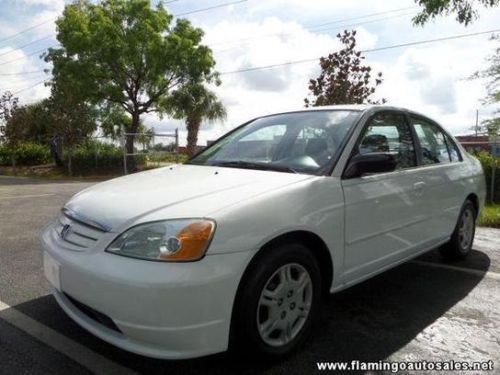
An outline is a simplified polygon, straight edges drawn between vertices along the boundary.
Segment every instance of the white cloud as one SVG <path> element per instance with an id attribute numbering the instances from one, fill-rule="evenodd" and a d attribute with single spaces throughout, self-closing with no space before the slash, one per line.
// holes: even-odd
<path id="1" fill-rule="evenodd" d="M 393 59 L 378 57 L 375 66 L 384 73 L 384 82 L 380 87 L 377 94 L 388 99 L 388 104 L 397 105 L 416 110 L 434 118 L 453 133 L 460 134 L 468 132 L 474 121 L 476 109 L 482 109 L 481 98 L 485 96 L 484 81 L 471 81 L 467 79 L 473 72 L 485 66 L 485 58 L 492 50 L 493 46 L 487 35 L 482 37 L 466 38 L 453 41 L 423 45 L 404 49 Z"/>
<path id="2" fill-rule="evenodd" d="M 285 91 L 290 85 L 291 81 L 289 76 L 291 70 L 289 66 L 278 71 L 268 70 L 261 70 L 247 73 L 242 76 L 242 81 L 248 89 L 252 90 L 263 91 L 271 91 L 276 92 Z M 242 68 L 246 68 L 246 65 L 243 65 Z M 251 67 L 250 63 L 247 67 Z"/>
<path id="3" fill-rule="evenodd" d="M 481 19 L 468 28 L 458 25 L 453 16 L 439 18 L 424 27 L 412 27 L 407 11 L 349 21 L 348 19 L 391 10 L 415 7 L 414 0 L 389 0 L 376 2 L 372 0 L 318 0 L 307 2 L 300 0 L 274 0 L 270 1 L 251 1 L 205 13 L 198 13 L 188 17 L 206 32 L 205 42 L 212 46 L 217 62 L 217 71 L 224 72 L 306 59 L 315 59 L 337 49 L 339 45 L 335 35 L 345 27 L 358 29 L 358 48 L 364 50 L 396 44 L 497 28 L 500 9 L 481 10 Z M 384 82 L 377 90 L 376 97 L 388 99 L 389 103 L 414 109 L 433 117 L 455 133 L 464 133 L 473 122 L 476 107 L 485 113 L 491 109 L 482 106 L 480 99 L 485 95 L 484 82 L 463 80 L 476 70 L 485 66 L 484 59 L 495 48 L 485 35 L 456 40 L 377 52 L 367 53 L 365 63 L 384 73 Z M 215 138 L 235 126 L 256 116 L 302 107 L 309 79 L 318 76 L 318 62 L 310 62 L 245 73 L 222 75 L 223 84 L 215 89 L 228 110 L 228 121 L 202 125 L 200 144 Z M 58 15 L 64 6 L 64 0 L 6 0 L 10 7 L 0 5 L 0 34 L 9 35 Z M 21 57 L 17 64 L 0 65 L 0 73 L 15 73 L 41 69 L 43 65 L 36 56 L 26 57 L 34 48 L 9 54 L 9 58 Z M 0 44 L 0 52 L 15 48 L 21 43 L 55 33 L 54 23 L 48 23 L 10 43 Z M 158 131 L 171 131 L 177 127 L 181 130 L 181 143 L 185 143 L 184 122 L 149 116 L 144 120 Z M 36 82 L 36 78 L 42 79 L 45 75 L 35 76 L 1 76 L 0 91 L 7 87 L 20 89 Z M 176 13 L 207 7 L 213 4 L 209 1 L 186 1 L 171 4 Z M 48 89 L 41 85 L 19 93 L 22 100 L 32 100 L 48 95 Z M 19 17 L 9 17 L 13 13 L 11 8 L 19 9 Z M 313 28 L 309 26 L 328 23 L 327 27 Z M 363 25 L 347 26 L 365 21 L 371 21 Z M 7 59 L 0 56 L 0 64 Z M 395 18 L 399 13 L 407 15 Z"/>
<path id="4" fill-rule="evenodd" d="M 0 54 L 9 53 L 4 57 L 6 61 L 16 60 L 12 63 L 6 64 L 0 66 L 0 72 L 2 75 L 0 81 L 0 93 L 8 90 L 12 92 L 20 99 L 21 103 L 28 102 L 44 97 L 48 96 L 49 90 L 41 84 L 34 87 L 37 82 L 47 79 L 47 75 L 42 72 L 35 74 L 25 74 L 25 72 L 32 72 L 40 69 L 37 65 L 38 56 L 29 57 L 22 51 L 7 47 L 5 48 L 0 48 Z"/>
<path id="5" fill-rule="evenodd" d="M 421 96 L 423 103 L 434 106 L 442 113 L 453 113 L 457 111 L 456 100 L 456 95 L 455 84 L 450 76 L 444 75 L 435 80 L 428 80 L 421 88 Z"/>
<path id="6" fill-rule="evenodd" d="M 205 27 L 207 44 L 213 44 L 223 40 L 243 40 L 240 44 L 230 43 L 214 46 L 216 60 L 218 61 L 217 69 L 223 73 L 252 67 L 310 58 L 315 59 L 325 55 L 338 48 L 340 44 L 335 36 L 313 33 L 294 21 L 286 22 L 276 17 L 267 17 L 259 21 L 245 22 L 225 20 L 213 26 Z M 230 128 L 260 115 L 303 107 L 307 91 L 308 81 L 319 73 L 318 62 L 312 62 L 291 65 L 280 68 L 235 74 L 222 75 L 223 85 L 216 90 L 229 111 L 226 125 Z M 360 48 L 373 48 L 377 41 L 377 36 L 360 27 L 358 31 L 358 40 Z M 253 39 L 246 39 L 250 35 L 266 36 Z M 213 131 L 212 139 L 218 135 L 216 126 Z"/>
<path id="7" fill-rule="evenodd" d="M 48 9 L 54 10 L 59 12 L 60 11 L 64 8 L 65 2 L 64 0 L 16 0 L 17 5 L 24 6 L 28 8 L 34 6 L 42 6 Z"/>

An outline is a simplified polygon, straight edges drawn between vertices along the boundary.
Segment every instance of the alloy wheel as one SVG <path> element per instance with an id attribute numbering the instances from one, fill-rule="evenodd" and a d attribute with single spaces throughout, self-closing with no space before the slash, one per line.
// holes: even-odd
<path id="1" fill-rule="evenodd" d="M 474 231 L 474 217 L 473 212 L 469 209 L 465 209 L 460 220 L 458 234 L 460 246 L 463 250 L 467 250 L 470 246 L 473 239 Z"/>

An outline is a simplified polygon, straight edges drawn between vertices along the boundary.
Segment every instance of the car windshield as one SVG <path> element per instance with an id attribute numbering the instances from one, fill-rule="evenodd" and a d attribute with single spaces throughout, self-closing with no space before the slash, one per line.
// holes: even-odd
<path id="1" fill-rule="evenodd" d="M 340 149 L 350 129 L 358 118 L 361 112 L 352 110 L 319 110 L 273 115 L 257 119 L 239 128 L 221 139 L 191 159 L 187 164 L 220 166 L 240 168 L 281 171 L 283 172 L 316 174 L 326 169 L 339 155 Z"/>

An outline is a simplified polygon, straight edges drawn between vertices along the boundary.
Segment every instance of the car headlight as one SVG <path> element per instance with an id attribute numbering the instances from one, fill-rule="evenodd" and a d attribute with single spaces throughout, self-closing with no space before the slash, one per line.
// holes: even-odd
<path id="1" fill-rule="evenodd" d="M 215 228 L 215 221 L 204 219 L 181 219 L 179 220 L 169 220 L 147 223 L 138 225 L 129 229 L 120 235 L 107 247 L 106 251 L 111 253 L 135 258 L 160 261 L 193 261 L 201 259 L 205 253 L 213 236 Z"/>

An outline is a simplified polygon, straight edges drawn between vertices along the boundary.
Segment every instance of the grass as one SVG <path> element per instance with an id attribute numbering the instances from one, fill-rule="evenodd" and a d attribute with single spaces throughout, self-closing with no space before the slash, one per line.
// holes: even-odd
<path id="1" fill-rule="evenodd" d="M 478 223 L 479 226 L 489 227 L 500 228 L 500 204 L 490 204 L 485 206 L 481 212 Z"/>
<path id="2" fill-rule="evenodd" d="M 155 155 L 154 153 L 152 154 L 148 154 L 147 156 L 148 162 L 153 163 L 167 164 L 178 163 L 183 163 L 188 160 L 188 156 L 184 154 L 161 154 Z"/>
<path id="3" fill-rule="evenodd" d="M 9 176 L 24 177 L 36 179 L 51 180 L 87 181 L 101 181 L 116 177 L 120 177 L 124 173 L 114 174 L 109 173 L 107 174 L 103 174 L 80 176 L 69 176 L 63 168 L 56 167 L 52 165 L 48 165 L 46 166 L 35 166 L 29 167 L 25 166 L 9 167 L 0 166 L 0 176 Z"/>
<path id="4" fill-rule="evenodd" d="M 52 164 L 44 164 L 46 165 L 26 166 L 22 166 L 20 165 L 15 167 L 5 166 L 0 166 L 0 175 L 12 176 L 16 176 L 57 180 L 104 180 L 116 177 L 122 176 L 123 172 L 120 170 L 112 172 L 107 171 L 97 172 L 93 174 L 86 174 L 82 176 L 76 173 L 72 176 L 68 176 L 66 169 L 61 167 L 57 167 Z M 158 157 L 148 158 L 145 165 L 140 167 L 141 171 L 170 165 L 176 163 L 183 163 L 188 159 L 188 155 L 178 154 L 180 155 L 166 154 Z"/>

